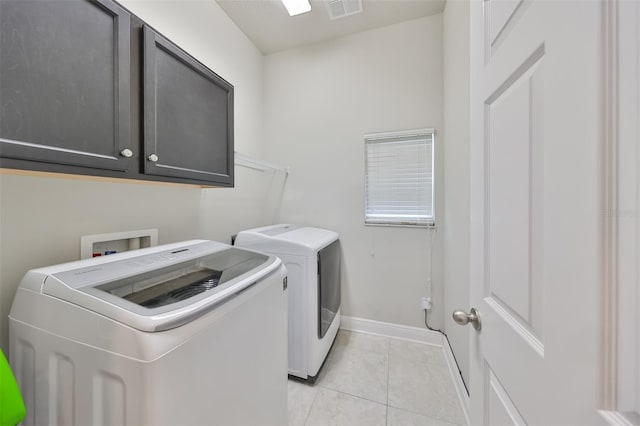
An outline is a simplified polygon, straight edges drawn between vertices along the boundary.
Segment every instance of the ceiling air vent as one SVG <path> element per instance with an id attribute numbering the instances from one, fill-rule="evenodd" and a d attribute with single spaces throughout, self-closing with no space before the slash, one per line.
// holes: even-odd
<path id="1" fill-rule="evenodd" d="M 330 18 L 332 19 L 337 19 L 349 16 L 355 14 L 363 12 L 362 4 L 362 0 L 328 0 L 326 2 Z"/>

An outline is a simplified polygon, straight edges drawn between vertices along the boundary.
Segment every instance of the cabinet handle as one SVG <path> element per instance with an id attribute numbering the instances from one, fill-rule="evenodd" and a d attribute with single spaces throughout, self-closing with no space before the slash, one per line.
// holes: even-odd
<path id="1" fill-rule="evenodd" d="M 148 156 L 147 159 L 152 162 L 157 162 L 159 158 L 158 157 L 156 154 L 152 154 Z"/>
<path id="2" fill-rule="evenodd" d="M 130 158 L 133 156 L 133 152 L 129 149 L 123 149 L 120 153 L 121 156 L 126 158 Z"/>

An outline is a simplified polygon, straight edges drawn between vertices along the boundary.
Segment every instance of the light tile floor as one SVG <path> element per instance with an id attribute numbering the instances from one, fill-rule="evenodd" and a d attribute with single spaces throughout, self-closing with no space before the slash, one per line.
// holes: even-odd
<path id="1" fill-rule="evenodd" d="M 449 426 L 465 424 L 465 419 L 441 348 L 428 345 L 360 333 L 341 330 L 314 386 L 289 380 L 289 426 L 296 426 L 412 426 L 435 425 Z"/>

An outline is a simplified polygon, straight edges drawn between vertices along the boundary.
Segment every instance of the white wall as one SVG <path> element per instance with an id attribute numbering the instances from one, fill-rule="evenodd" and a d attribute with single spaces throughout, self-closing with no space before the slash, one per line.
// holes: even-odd
<path id="1" fill-rule="evenodd" d="M 469 327 L 462 327 L 454 323 L 450 314 L 457 309 L 469 310 L 469 189 L 469 60 L 469 4 L 465 1 L 450 1 L 446 3 L 444 14 L 444 130 L 443 134 L 444 164 L 443 268 L 444 282 L 444 326 L 466 383 L 469 385 Z"/>
<path id="2" fill-rule="evenodd" d="M 265 124 L 267 147 L 265 153 L 270 160 L 288 165 L 292 170 L 285 187 L 279 217 L 280 222 L 302 223 L 339 231 L 343 249 L 342 302 L 344 315 L 413 326 L 424 327 L 424 319 L 418 299 L 426 294 L 426 282 L 429 272 L 430 233 L 435 232 L 433 267 L 440 265 L 439 230 L 364 226 L 364 133 L 432 127 L 441 130 L 443 85 L 442 66 L 442 15 L 435 15 L 271 55 L 265 57 Z M 442 327 L 442 283 L 440 271 L 436 267 L 433 273 L 434 311 L 431 316 L 432 326 Z M 440 217 L 441 195 L 436 198 L 436 216 Z M 437 149 L 436 164 L 441 164 L 441 149 Z M 441 167 L 438 167 L 437 183 L 441 183 Z"/>
<path id="3" fill-rule="evenodd" d="M 81 235 L 155 227 L 159 229 L 159 242 L 164 243 L 194 238 L 216 238 L 224 241 L 239 229 L 265 224 L 267 212 L 259 206 L 268 182 L 262 173 L 238 167 L 236 171 L 236 186 L 235 190 L 203 189 L 152 184 L 95 182 L 87 179 L 65 179 L 7 175 L 0 175 L 0 345 L 5 352 L 8 344 L 8 315 L 17 285 L 25 272 L 31 268 L 74 260 L 79 257 L 79 239 Z M 182 47 L 235 86 L 235 141 L 237 151 L 261 157 L 263 144 L 262 132 L 263 58 L 261 54 L 213 0 L 156 0 L 152 1 L 122 0 L 122 4 Z"/>

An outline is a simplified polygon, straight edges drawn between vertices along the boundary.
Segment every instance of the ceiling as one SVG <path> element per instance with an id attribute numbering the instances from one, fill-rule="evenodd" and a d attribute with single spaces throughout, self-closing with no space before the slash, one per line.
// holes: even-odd
<path id="1" fill-rule="evenodd" d="M 261 51 L 266 54 L 310 44 L 396 23 L 443 12 L 445 0 L 362 0 L 364 12 L 334 20 L 330 20 L 325 0 L 310 0 L 312 12 L 290 17 L 280 0 L 215 0 L 234 22 Z"/>

